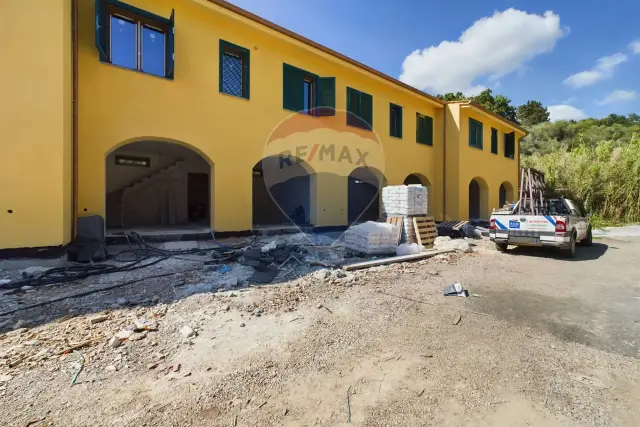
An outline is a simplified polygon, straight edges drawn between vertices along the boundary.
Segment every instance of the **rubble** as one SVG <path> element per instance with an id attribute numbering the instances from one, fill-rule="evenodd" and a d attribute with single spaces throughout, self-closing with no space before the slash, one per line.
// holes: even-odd
<path id="1" fill-rule="evenodd" d="M 434 244 L 434 249 L 440 249 L 445 250 L 450 249 L 465 253 L 470 253 L 474 251 L 471 246 L 466 240 L 460 239 L 453 239 L 447 236 L 440 236 L 435 239 Z"/>
<path id="2" fill-rule="evenodd" d="M 189 326 L 185 326 L 181 328 L 179 332 L 185 338 L 191 338 L 196 336 L 196 332 L 190 327 Z"/>

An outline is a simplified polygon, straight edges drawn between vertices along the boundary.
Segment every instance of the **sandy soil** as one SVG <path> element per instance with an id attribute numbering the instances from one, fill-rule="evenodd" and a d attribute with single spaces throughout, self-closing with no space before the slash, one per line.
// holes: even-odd
<path id="1" fill-rule="evenodd" d="M 484 242 L 472 253 L 362 271 L 344 278 L 318 273 L 277 285 L 231 292 L 199 294 L 184 298 L 171 298 L 176 285 L 199 280 L 190 273 L 151 280 L 136 288 L 145 297 L 132 306 L 110 307 L 122 294 L 133 300 L 136 289 L 120 289 L 105 296 L 83 298 L 55 305 L 55 318 L 30 329 L 0 335 L 0 405 L 0 426 L 14 426 L 56 426 L 331 426 L 348 424 L 359 426 L 640 426 L 640 273 L 639 242 L 600 240 L 590 248 L 579 248 L 578 258 L 570 261 L 544 251 L 517 249 L 501 255 Z M 136 339 L 113 349 L 106 342 L 136 317 L 157 323 L 157 331 L 139 332 Z M 43 346 L 58 342 L 56 350 L 87 339 L 98 340 L 74 353 L 36 356 Z M 472 295 L 468 298 L 442 296 L 443 287 L 459 280 Z M 31 310 L 11 318 L 27 321 L 43 315 Z M 14 355 L 26 352 L 30 356 L 11 369 Z M 107 320 L 91 325 L 89 317 L 106 314 Z M 187 338 L 182 327 L 191 327 L 196 335 Z M 81 364 L 83 368 L 73 386 L 71 380 Z M 73 317 L 61 315 L 70 310 Z"/>

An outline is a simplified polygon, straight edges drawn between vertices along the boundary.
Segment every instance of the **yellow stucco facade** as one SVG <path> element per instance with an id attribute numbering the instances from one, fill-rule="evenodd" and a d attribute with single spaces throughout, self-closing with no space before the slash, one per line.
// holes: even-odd
<path id="1" fill-rule="evenodd" d="M 0 125 L 4 131 L 0 147 L 0 249 L 65 245 L 71 241 L 75 206 L 78 215 L 105 215 L 106 157 L 116 149 L 137 141 L 162 141 L 182 145 L 198 153 L 210 164 L 210 226 L 221 233 L 252 229 L 252 169 L 265 155 L 265 145 L 274 129 L 291 118 L 293 112 L 283 109 L 283 62 L 322 76 L 335 77 L 335 106 L 338 111 L 347 109 L 347 86 L 372 95 L 373 115 L 372 126 L 381 160 L 377 161 L 388 185 L 401 185 L 409 174 L 419 175 L 429 183 L 430 214 L 437 220 L 468 218 L 469 182 L 476 177 L 484 192 L 483 215 L 499 204 L 499 186 L 505 182 L 517 190 L 519 143 L 513 159 L 504 157 L 502 135 L 515 131 L 518 141 L 525 131 L 471 104 L 441 102 L 294 37 L 218 3 L 206 0 L 127 0 L 130 5 L 163 17 L 175 16 L 175 58 L 173 79 L 163 78 L 101 62 L 95 41 L 96 21 L 93 0 L 77 0 L 77 11 L 72 0 L 0 0 L 5 20 L 0 32 L 5 57 L 13 59 L 0 69 L 3 96 L 0 100 Z M 313 177 L 311 216 L 314 227 L 347 225 L 347 174 L 338 175 L 320 174 Z M 250 100 L 219 93 L 220 39 L 250 50 Z M 416 112 L 433 118 L 433 145 L 416 144 Z M 468 146 L 468 121 L 470 117 L 484 124 L 484 149 Z M 325 117 L 304 116 L 300 121 L 315 121 L 310 126 L 338 129 L 344 125 L 344 114 Z M 390 136 L 389 103 L 402 106 L 402 139 Z M 77 145 L 74 159 L 73 111 L 74 51 L 77 62 Z M 490 153 L 491 127 L 500 131 L 499 154 Z M 72 26 L 74 11 L 77 15 L 77 47 L 73 47 Z M 77 188 L 77 199 L 74 204 L 74 183 Z M 74 179 L 74 160 L 77 166 L 77 175 Z"/>

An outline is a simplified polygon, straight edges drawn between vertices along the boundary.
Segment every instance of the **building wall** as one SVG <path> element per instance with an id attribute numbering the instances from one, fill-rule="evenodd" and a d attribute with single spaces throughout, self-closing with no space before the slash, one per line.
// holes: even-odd
<path id="1" fill-rule="evenodd" d="M 499 190 L 501 184 L 506 183 L 514 190 L 518 188 L 518 170 L 519 144 L 516 142 L 516 152 L 513 160 L 504 156 L 504 133 L 509 133 L 515 130 L 503 122 L 471 106 L 454 104 L 450 107 L 458 106 L 459 115 L 459 126 L 453 131 L 458 134 L 459 142 L 459 152 L 457 158 L 458 167 L 455 187 L 449 187 L 453 191 L 458 188 L 457 209 L 447 207 L 447 213 L 456 219 L 469 219 L 469 184 L 473 178 L 481 185 L 481 197 L 486 197 L 486 203 L 482 204 L 481 216 L 486 219 L 493 209 L 499 207 Z M 483 149 L 476 148 L 469 145 L 469 117 L 483 123 Z M 498 129 L 498 154 L 491 153 L 491 127 Z M 523 136 L 522 132 L 516 130 L 516 141 Z"/>
<path id="2" fill-rule="evenodd" d="M 78 196 L 77 211 L 78 215 L 106 214 L 106 159 L 114 150 L 136 141 L 158 141 L 181 145 L 198 154 L 211 167 L 211 225 L 218 231 L 244 231 L 252 228 L 252 170 L 255 164 L 270 153 L 266 147 L 272 133 L 293 116 L 282 108 L 284 62 L 324 77 L 336 77 L 336 109 L 345 110 L 347 86 L 373 95 L 373 132 L 354 131 L 325 136 L 323 142 L 344 143 L 376 149 L 374 166 L 391 186 L 401 184 L 410 173 L 424 177 L 430 182 L 430 213 L 437 220 L 444 219 L 446 192 L 446 219 L 465 219 L 468 215 L 468 182 L 477 175 L 486 182 L 489 208 L 497 207 L 500 183 L 508 182 L 517 190 L 518 161 L 504 158 L 502 136 L 499 155 L 490 154 L 490 126 L 510 132 L 509 125 L 482 112 L 459 104 L 443 105 L 205 0 L 127 0 L 134 6 L 168 18 L 175 8 L 175 79 L 169 80 L 101 63 L 95 45 L 94 1 L 78 1 Z M 0 249 L 64 245 L 70 242 L 73 218 L 72 65 L 71 0 L 0 0 L 5 21 L 0 29 L 3 51 L 7 58 L 16 58 L 0 67 L 0 125 L 4 131 L 0 146 L 0 181 L 3 185 L 0 200 Z M 348 167 L 336 174 L 319 163 L 308 165 L 316 174 L 311 177 L 310 222 L 318 227 L 348 224 Z M 251 51 L 251 100 L 242 99 L 219 93 L 219 39 L 245 47 Z M 299 126 L 341 130 L 346 127 L 344 114 L 333 117 L 313 117 L 294 115 Z M 434 117 L 433 147 L 416 143 L 416 112 Z M 485 123 L 485 146 L 483 152 L 468 146 L 468 115 Z M 403 106 L 403 139 L 389 137 L 389 102 Z"/>
<path id="3" fill-rule="evenodd" d="M 4 59 L 0 71 L 0 124 L 1 131 L 0 148 L 0 249 L 66 245 L 71 240 L 72 206 L 72 103 L 71 0 L 0 0 L 3 22 L 0 28 L 0 44 Z"/>
<path id="4" fill-rule="evenodd" d="M 183 144 L 194 149 L 215 166 L 212 188 L 213 205 L 212 224 L 217 231 L 238 231 L 252 228 L 252 167 L 264 156 L 265 144 L 274 128 L 292 114 L 282 108 L 282 75 L 283 61 L 319 75 L 336 77 L 336 109 L 346 109 L 346 87 L 350 86 L 373 95 L 373 127 L 384 148 L 384 172 L 389 184 L 401 184 L 409 173 L 421 173 L 432 183 L 434 216 L 442 216 L 442 191 L 438 184 L 442 181 L 443 123 L 442 106 L 431 104 L 423 97 L 361 70 L 204 1 L 130 0 L 130 4 L 167 18 L 175 8 L 175 80 L 167 80 L 101 63 L 94 42 L 94 2 L 80 2 L 79 82 L 79 209 L 81 214 L 105 214 L 105 158 L 113 149 L 131 141 L 158 139 Z M 247 100 L 219 93 L 219 42 L 220 38 L 251 50 L 251 99 Z M 347 176 L 327 177 L 321 173 L 315 186 L 318 190 L 312 202 L 312 219 L 315 226 L 345 225 L 347 221 L 346 202 Z M 433 148 L 415 143 L 416 111 L 435 117 Z M 389 101 L 404 106 L 404 136 L 402 140 L 389 137 Z M 344 116 L 307 119 L 326 122 L 328 127 L 340 127 L 333 121 L 346 120 Z"/>

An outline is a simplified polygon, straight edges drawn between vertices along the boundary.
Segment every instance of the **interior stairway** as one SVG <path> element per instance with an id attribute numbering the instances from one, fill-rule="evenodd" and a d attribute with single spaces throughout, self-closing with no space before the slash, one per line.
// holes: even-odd
<path id="1" fill-rule="evenodd" d="M 184 159 L 177 159 L 177 160 L 142 177 L 136 179 L 128 183 L 122 187 L 109 193 L 106 195 L 107 211 L 107 228 L 113 228 L 118 227 L 125 228 L 124 219 L 124 196 L 128 193 L 145 185 L 161 176 L 165 175 L 178 168 L 184 163 Z"/>

